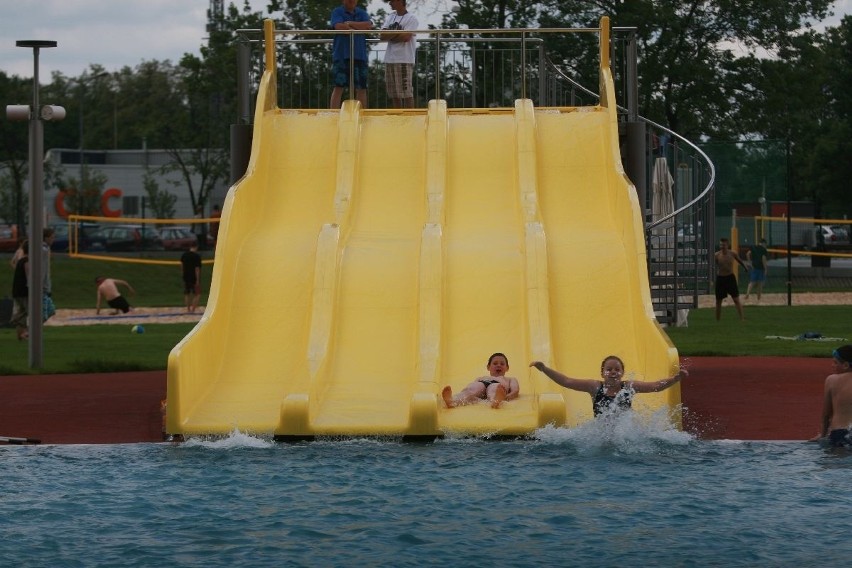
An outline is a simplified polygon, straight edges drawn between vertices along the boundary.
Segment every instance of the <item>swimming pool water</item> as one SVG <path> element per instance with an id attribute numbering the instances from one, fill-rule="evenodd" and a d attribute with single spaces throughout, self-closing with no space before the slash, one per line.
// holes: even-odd
<path id="1" fill-rule="evenodd" d="M 180 446 L 157 444 L 0 447 L 0 471 L 2 475 L 0 565 L 7 566 L 799 566 L 849 566 L 852 550 L 847 531 L 852 500 L 846 488 L 852 473 L 852 456 L 802 442 L 699 441 L 660 422 L 644 422 L 629 416 L 608 422 L 597 421 L 572 430 L 544 428 L 535 439 L 497 442 L 473 438 L 446 438 L 427 444 L 408 444 L 395 440 L 357 439 L 281 444 L 239 433 L 217 440 L 191 440 Z"/>

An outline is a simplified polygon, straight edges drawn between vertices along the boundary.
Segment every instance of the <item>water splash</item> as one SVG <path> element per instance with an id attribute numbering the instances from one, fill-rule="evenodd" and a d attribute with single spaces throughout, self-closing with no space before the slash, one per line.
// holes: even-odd
<path id="1" fill-rule="evenodd" d="M 657 453 L 661 447 L 685 446 L 695 439 L 691 434 L 678 430 L 672 422 L 668 410 L 662 409 L 649 415 L 633 411 L 625 411 L 614 408 L 606 411 L 597 418 L 573 428 L 557 428 L 549 425 L 536 431 L 535 438 L 542 442 L 554 444 L 572 444 L 578 452 L 595 452 L 603 450 L 614 450 L 624 453 Z"/>
<path id="2" fill-rule="evenodd" d="M 254 448 L 270 448 L 276 445 L 271 437 L 250 434 L 242 432 L 237 429 L 235 429 L 225 437 L 190 437 L 181 445 L 184 447 L 199 447 L 213 449 L 231 449 Z"/>

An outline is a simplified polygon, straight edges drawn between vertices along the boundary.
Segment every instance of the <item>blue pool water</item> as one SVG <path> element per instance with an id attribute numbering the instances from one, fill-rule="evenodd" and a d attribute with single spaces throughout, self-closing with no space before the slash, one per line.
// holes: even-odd
<path id="1" fill-rule="evenodd" d="M 616 420 L 595 422 L 576 429 L 544 429 L 532 440 L 514 441 L 450 438 L 427 444 L 405 444 L 397 440 L 324 440 L 295 444 L 282 444 L 237 433 L 220 440 L 191 440 L 180 446 L 158 444 L 0 447 L 0 527 L 0 566 L 489 566 L 850 566 L 852 549 L 848 528 L 852 497 L 847 489 L 852 472 L 852 457 L 802 442 L 699 441 L 660 422 L 643 421 L 628 414 Z"/>

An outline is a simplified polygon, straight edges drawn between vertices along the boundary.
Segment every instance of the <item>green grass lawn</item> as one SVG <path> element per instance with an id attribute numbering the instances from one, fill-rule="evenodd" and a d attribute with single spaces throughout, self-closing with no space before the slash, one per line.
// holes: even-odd
<path id="1" fill-rule="evenodd" d="M 740 355 L 767 356 L 829 357 L 831 352 L 840 342 L 796 341 L 766 339 L 767 335 L 796 336 L 809 331 L 816 331 L 827 337 L 843 337 L 852 339 L 848 323 L 850 308 L 837 306 L 785 306 L 759 307 L 747 306 L 746 311 L 747 321 L 739 322 L 732 307 L 723 308 L 723 320 L 716 322 L 713 309 L 691 310 L 688 328 L 670 328 L 667 332 L 682 356 L 736 356 Z M 194 324 L 145 324 L 145 334 L 132 334 L 129 325 L 99 325 L 72 327 L 45 327 L 43 342 L 43 370 L 28 369 L 28 343 L 17 341 L 13 329 L 0 329 L 0 375 L 43 373 L 89 373 L 165 369 L 168 355 L 173 346 L 191 330 Z"/>
<path id="2" fill-rule="evenodd" d="M 95 277 L 100 275 L 124 280 L 130 283 L 136 291 L 136 295 L 129 298 L 132 305 L 143 307 L 166 307 L 183 305 L 183 288 L 181 268 L 179 265 L 159 265 L 71 258 L 64 254 L 53 254 L 51 268 L 53 295 L 57 308 L 79 309 L 84 308 L 94 308 L 96 297 Z M 0 298 L 11 294 L 13 272 L 9 266 L 10 253 L 0 256 Z M 202 269 L 202 290 L 201 305 L 205 303 L 210 284 L 212 265 L 206 263 Z M 178 261 L 180 253 L 162 253 L 158 259 Z M 212 252 L 207 251 L 200 253 L 204 259 L 210 258 Z"/>
<path id="3" fill-rule="evenodd" d="M 0 329 L 0 375 L 46 374 L 61 373 L 89 373 L 156 370 L 164 370 L 167 365 L 167 358 L 170 351 L 193 327 L 192 323 L 175 324 L 156 324 L 144 325 L 145 332 L 141 334 L 130 333 L 131 325 L 100 325 L 65 327 L 45 327 L 43 338 L 43 368 L 39 370 L 30 370 L 28 342 L 17 340 L 13 329 Z"/>
<path id="4" fill-rule="evenodd" d="M 805 332 L 818 332 L 825 336 L 852 339 L 852 328 L 849 324 L 852 308 L 845 306 L 746 306 L 746 321 L 740 322 L 727 300 L 721 321 L 715 321 L 713 309 L 691 310 L 688 328 L 671 328 L 666 331 L 682 356 L 780 356 L 827 357 L 840 342 L 792 341 L 765 338 L 767 336 L 798 336 Z M 0 375 L 40 373 L 85 373 L 165 369 L 169 352 L 192 328 L 194 324 L 149 324 L 142 335 L 132 334 L 129 325 L 100 325 L 73 327 L 44 327 L 42 370 L 29 370 L 27 343 L 17 341 L 13 329 L 0 329 Z M 94 276 L 104 275 L 129 281 L 138 292 L 130 301 L 140 307 L 162 307 L 181 306 L 183 301 L 180 267 L 69 258 L 65 255 L 54 255 L 52 266 L 54 298 L 58 308 L 95 308 Z M 0 295 L 8 295 L 11 290 L 12 271 L 8 268 L 8 254 L 0 259 Z M 202 271 L 203 288 L 202 305 L 206 300 L 213 266 L 206 264 Z M 175 260 L 180 256 L 175 253 L 164 258 Z"/>
<path id="5" fill-rule="evenodd" d="M 691 310 L 688 319 L 690 327 L 666 329 L 668 334 L 682 356 L 772 356 L 831 357 L 831 351 L 841 343 L 817 341 L 795 341 L 765 338 L 769 336 L 795 337 L 807 332 L 817 332 L 826 337 L 846 338 L 847 342 L 852 342 L 852 327 L 848 324 L 852 310 L 847 306 L 755 306 L 749 305 L 745 307 L 745 321 L 739 321 L 734 308 L 728 306 L 729 299 L 722 311 L 722 320 L 715 321 L 715 309 L 703 309 Z"/>

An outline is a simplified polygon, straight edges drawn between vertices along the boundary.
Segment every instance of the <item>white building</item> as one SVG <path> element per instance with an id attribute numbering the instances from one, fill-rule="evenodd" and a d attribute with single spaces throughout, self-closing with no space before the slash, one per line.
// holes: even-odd
<path id="1" fill-rule="evenodd" d="M 165 174 L 161 173 L 161 168 L 171 162 L 172 158 L 165 149 L 142 149 L 132 150 L 84 150 L 85 165 L 91 173 L 100 172 L 107 180 L 102 194 L 100 215 L 108 217 L 153 217 L 153 213 L 148 207 L 142 208 L 148 198 L 143 185 L 146 171 L 157 181 L 160 189 L 174 194 L 177 198 L 175 205 L 175 218 L 194 218 L 189 191 L 179 171 L 173 171 Z M 44 162 L 63 178 L 81 179 L 80 150 L 58 148 L 47 151 Z M 60 222 L 67 217 L 64 188 L 52 186 L 45 183 L 45 206 L 48 224 Z M 226 180 L 221 180 L 209 196 L 204 213 L 206 217 L 214 205 L 221 206 L 229 186 Z M 200 176 L 194 176 L 193 183 L 195 188 L 200 184 Z"/>

